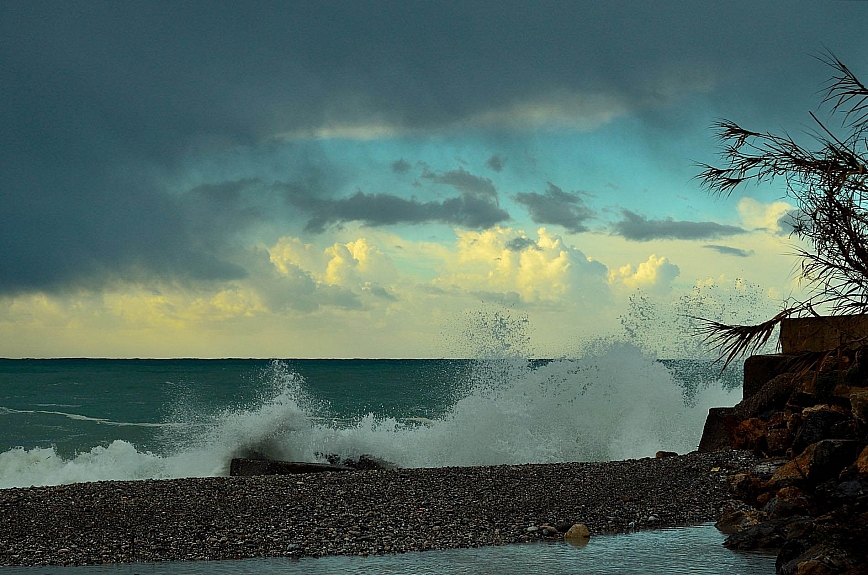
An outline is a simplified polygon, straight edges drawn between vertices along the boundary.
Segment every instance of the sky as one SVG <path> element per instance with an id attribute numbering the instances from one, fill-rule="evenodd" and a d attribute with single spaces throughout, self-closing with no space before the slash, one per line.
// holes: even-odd
<path id="1" fill-rule="evenodd" d="M 755 131 L 786 132 L 808 143 L 816 128 L 808 112 L 841 127 L 820 101 L 831 70 L 817 57 L 830 50 L 861 77 L 868 77 L 868 3 L 859 1 L 605 2 L 428 1 L 424 2 L 4 2 L 0 12 L 0 357 L 440 357 L 472 354 L 475 342 L 499 337 L 491 322 L 502 316 L 527 327 L 528 354 L 551 357 L 571 353 L 580 341 L 617 334 L 646 306 L 654 307 L 659 330 L 673 315 L 701 308 L 730 320 L 752 321 L 800 291 L 792 238 L 781 221 L 794 206 L 779 183 L 746 188 L 722 199 L 706 193 L 695 178 L 702 163 L 721 164 L 712 124 L 725 117 Z"/>

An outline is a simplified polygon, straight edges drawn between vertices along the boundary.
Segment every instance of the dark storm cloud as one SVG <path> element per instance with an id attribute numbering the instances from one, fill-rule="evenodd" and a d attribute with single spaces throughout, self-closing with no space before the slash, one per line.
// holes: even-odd
<path id="1" fill-rule="evenodd" d="M 540 224 L 555 224 L 563 227 L 570 232 L 577 233 L 588 230 L 584 222 L 594 216 L 594 211 L 587 207 L 581 194 L 574 192 L 566 192 L 549 181 L 547 192 L 540 194 L 535 192 L 515 194 L 514 199 L 525 206 L 534 222 Z"/>
<path id="2" fill-rule="evenodd" d="M 391 168 L 394 173 L 399 173 L 399 174 L 408 172 L 413 167 L 407 161 L 402 158 L 395 161 L 391 164 Z"/>
<path id="3" fill-rule="evenodd" d="M 503 169 L 507 159 L 499 154 L 495 153 L 485 162 L 486 167 L 491 169 L 496 172 L 501 172 Z"/>
<path id="4" fill-rule="evenodd" d="M 677 221 L 670 218 L 659 220 L 652 220 L 628 210 L 622 210 L 623 220 L 614 224 L 614 233 L 632 241 L 647 241 L 659 239 L 704 240 L 735 235 L 745 233 L 745 230 L 740 227 L 709 222 Z"/>
<path id="5" fill-rule="evenodd" d="M 476 176 L 460 167 L 456 170 L 452 170 L 441 173 L 436 173 L 426 170 L 421 177 L 432 181 L 439 184 L 451 186 L 464 194 L 487 197 L 497 201 L 497 191 L 493 183 L 490 179 Z"/>
<path id="6" fill-rule="evenodd" d="M 560 105 L 566 114 L 591 115 L 590 125 L 610 118 L 610 101 L 626 109 L 655 110 L 720 80 L 727 87 L 707 97 L 722 112 L 742 105 L 764 116 L 774 128 L 805 108 L 791 93 L 794 85 L 810 98 L 819 74 L 803 54 L 827 43 L 847 62 L 866 62 L 863 3 L 650 3 L 638 0 L 613 7 L 605 2 L 499 2 L 263 2 L 250 5 L 233 2 L 0 2 L 0 201 L 0 293 L 65 287 L 77 283 L 155 274 L 184 279 L 222 280 L 245 274 L 230 257 L 239 233 L 262 219 L 294 218 L 291 209 L 230 190 L 198 190 L 199 206 L 166 183 L 183 180 L 187 160 L 213 151 L 261 146 L 278 135 L 313 134 L 322 128 L 378 126 L 405 132 L 470 127 L 507 131 L 512 113 L 525 113 L 525 121 Z M 463 194 L 440 202 L 419 202 L 377 195 L 338 200 L 321 197 L 321 222 L 438 221 L 484 226 L 507 217 L 492 201 L 497 195 L 483 180 L 458 170 L 437 176 Z M 364 211 L 377 204 L 394 208 L 391 216 L 382 218 Z M 599 106 L 586 108 L 586 92 L 601 95 Z M 232 219 L 229 204 L 243 207 L 241 224 Z M 668 133 L 683 133 L 683 124 L 667 126 Z"/>
<path id="7" fill-rule="evenodd" d="M 322 233 L 327 226 L 349 222 L 360 222 L 369 226 L 404 224 L 440 223 L 471 228 L 487 228 L 510 219 L 509 214 L 487 198 L 468 193 L 441 201 L 422 202 L 389 194 L 366 194 L 360 191 L 349 197 L 338 199 L 325 199 L 312 194 L 304 186 L 280 184 L 279 187 L 285 190 L 287 201 L 310 216 L 304 229 L 313 233 Z"/>
<path id="8" fill-rule="evenodd" d="M 749 257 L 755 254 L 753 250 L 746 251 L 741 249 L 723 245 L 705 245 L 702 247 L 716 251 L 721 254 L 726 255 L 738 257 Z"/>

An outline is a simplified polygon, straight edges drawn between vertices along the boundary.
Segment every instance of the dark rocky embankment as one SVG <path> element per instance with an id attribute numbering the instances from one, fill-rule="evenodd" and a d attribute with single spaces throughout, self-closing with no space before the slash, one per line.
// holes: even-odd
<path id="1" fill-rule="evenodd" d="M 516 543 L 561 538 L 573 523 L 585 523 L 592 533 L 613 533 L 714 521 L 722 508 L 731 507 L 726 477 L 751 471 L 757 460 L 750 452 L 723 451 L 614 462 L 454 468 L 398 469 L 282 475 L 88 483 L 49 487 L 0 490 L 0 565 L 93 564 L 107 562 L 228 559 L 273 556 L 319 556 L 331 554 L 377 554 Z"/>
<path id="2" fill-rule="evenodd" d="M 849 318 L 814 318 L 787 321 L 781 331 L 782 354 L 750 357 L 745 363 L 744 400 L 733 408 L 716 408 L 710 412 L 700 448 L 708 450 L 732 448 L 750 450 L 767 461 L 751 472 L 732 474 L 728 479 L 729 489 L 742 502 L 723 512 L 718 528 L 730 535 L 725 544 L 733 549 L 779 549 L 777 572 L 784 575 L 868 574 L 868 348 L 847 341 L 863 337 L 868 328 L 866 315 Z"/>

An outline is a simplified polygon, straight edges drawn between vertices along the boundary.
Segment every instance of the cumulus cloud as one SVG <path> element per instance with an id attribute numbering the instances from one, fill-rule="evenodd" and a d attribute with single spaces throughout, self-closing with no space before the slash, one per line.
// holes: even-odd
<path id="1" fill-rule="evenodd" d="M 792 224 L 787 225 L 792 219 L 792 214 L 796 208 L 788 203 L 781 201 L 770 203 L 763 203 L 748 197 L 744 197 L 739 200 L 738 211 L 745 228 L 752 230 L 762 230 L 777 234 L 788 233 L 792 230 Z"/>
<path id="2" fill-rule="evenodd" d="M 556 224 L 573 233 L 577 233 L 588 230 L 584 223 L 594 216 L 594 211 L 585 204 L 582 193 L 576 192 L 566 192 L 549 181 L 547 190 L 542 194 L 534 192 L 516 194 L 513 199 L 527 208 L 532 220 L 539 224 Z"/>
<path id="3" fill-rule="evenodd" d="M 659 257 L 652 253 L 647 260 L 634 267 L 632 264 L 627 264 L 617 269 L 609 271 L 609 282 L 615 284 L 622 284 L 627 287 L 633 289 L 639 288 L 648 291 L 660 291 L 668 289 L 671 283 L 680 273 L 679 267 L 671 262 L 665 257 Z"/>
<path id="4" fill-rule="evenodd" d="M 507 294 L 515 292 L 523 303 L 563 303 L 590 306 L 602 304 L 609 297 L 606 281 L 607 268 L 602 264 L 590 259 L 581 251 L 564 243 L 561 237 L 541 228 L 537 232 L 538 240 L 521 237 L 525 246 L 534 244 L 537 248 L 515 251 L 516 232 L 508 228 L 496 227 L 483 231 L 458 231 L 458 259 L 453 265 L 453 273 L 446 277 L 439 278 L 438 282 L 461 286 L 465 291 Z"/>
<path id="5" fill-rule="evenodd" d="M 722 245 L 709 244 L 702 247 L 713 250 L 721 254 L 738 257 L 749 257 L 754 254 L 754 250 L 743 250 L 738 248 Z"/>
<path id="6" fill-rule="evenodd" d="M 269 258 L 275 269 L 285 277 L 306 276 L 313 282 L 313 291 L 320 292 L 314 300 L 319 305 L 340 305 L 344 307 L 359 307 L 359 296 L 367 294 L 389 301 L 398 301 L 392 287 L 398 279 L 398 270 L 391 258 L 376 246 L 364 238 L 344 243 L 338 242 L 322 249 L 293 237 L 282 237 L 269 251 Z"/>
<path id="7" fill-rule="evenodd" d="M 622 209 L 623 219 L 614 225 L 614 233 L 623 237 L 628 240 L 644 242 L 659 239 L 698 240 L 711 239 L 746 233 L 745 229 L 737 226 L 725 225 L 708 221 L 703 222 L 685 221 L 680 221 L 669 218 L 661 220 L 651 220 L 630 210 Z"/>

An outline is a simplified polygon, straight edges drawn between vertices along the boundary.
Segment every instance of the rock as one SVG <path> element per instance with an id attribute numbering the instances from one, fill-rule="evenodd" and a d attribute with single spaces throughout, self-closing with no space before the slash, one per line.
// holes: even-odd
<path id="1" fill-rule="evenodd" d="M 750 526 L 736 533 L 729 536 L 724 542 L 724 546 L 731 549 L 745 550 L 766 549 L 771 549 L 780 548 L 786 540 L 784 534 L 780 532 L 778 523 L 770 522 L 764 522 L 759 524 Z"/>
<path id="2" fill-rule="evenodd" d="M 766 519 L 766 514 L 753 508 L 746 509 L 730 509 L 721 514 L 720 519 L 715 523 L 715 527 L 723 534 L 730 535 L 740 532 L 747 528 L 757 525 L 762 521 Z"/>
<path id="3" fill-rule="evenodd" d="M 785 373 L 775 377 L 766 383 L 751 396 L 747 396 L 732 409 L 732 413 L 738 421 L 760 416 L 771 410 L 783 408 L 793 393 L 797 383 L 795 374 Z"/>
<path id="4" fill-rule="evenodd" d="M 359 470 L 369 470 L 394 469 L 398 467 L 396 464 L 375 456 L 363 454 L 357 460 L 349 459 L 344 459 L 340 464 Z"/>
<path id="5" fill-rule="evenodd" d="M 698 451 L 703 452 L 708 452 L 717 451 L 725 449 L 731 449 L 732 443 L 731 430 L 737 425 L 737 421 L 734 416 L 734 408 L 728 407 L 723 407 L 719 408 L 710 408 L 706 419 L 703 431 L 698 447 Z"/>
<path id="6" fill-rule="evenodd" d="M 771 497 L 762 508 L 762 511 L 767 514 L 769 518 L 776 519 L 798 515 L 798 511 L 792 505 L 785 501 L 780 500 L 776 497 Z"/>
<path id="7" fill-rule="evenodd" d="M 342 466 L 358 470 L 394 469 L 398 467 L 396 464 L 375 456 L 363 454 L 356 458 L 343 458 L 337 454 L 325 454 L 317 452 L 315 456 L 326 459 L 329 464 Z"/>
<path id="8" fill-rule="evenodd" d="M 860 389 L 852 392 L 850 396 L 850 403 L 853 416 L 863 423 L 868 423 L 868 390 L 864 389 Z"/>
<path id="9" fill-rule="evenodd" d="M 770 455 L 783 455 L 792 446 L 792 438 L 788 429 L 784 428 L 778 428 L 776 429 L 769 429 L 766 435 L 766 443 L 767 453 Z"/>
<path id="10" fill-rule="evenodd" d="M 742 449 L 760 452 L 764 450 L 766 442 L 765 437 L 768 430 L 767 422 L 755 417 L 744 420 L 737 426 L 733 432 L 733 436 L 732 447 L 736 449 Z"/>
<path id="11" fill-rule="evenodd" d="M 564 536 L 564 539 L 568 541 L 583 541 L 590 538 L 590 532 L 587 526 L 582 523 L 576 523 L 571 526 Z"/>
<path id="12" fill-rule="evenodd" d="M 823 439 L 839 439 L 831 437 L 832 432 L 836 425 L 846 420 L 847 416 L 827 405 L 823 405 L 803 410 L 802 415 L 804 420 L 795 437 L 792 446 L 794 454 L 801 453 L 806 447 Z"/>
<path id="13" fill-rule="evenodd" d="M 755 504 L 758 496 L 765 486 L 765 482 L 754 475 L 750 473 L 739 473 L 728 476 L 726 480 L 729 492 L 735 497 L 750 504 Z"/>
<path id="14" fill-rule="evenodd" d="M 572 527 L 572 523 L 566 522 L 557 522 L 555 525 L 556 530 L 561 533 L 565 533 Z"/>
<path id="15" fill-rule="evenodd" d="M 836 476 L 853 460 L 860 446 L 858 442 L 850 440 L 832 440 L 819 441 L 807 447 L 800 455 L 777 470 L 770 480 L 769 485 L 774 488 L 781 488 L 794 485 L 809 484 L 816 484 Z"/>
<path id="16" fill-rule="evenodd" d="M 655 458 L 675 457 L 679 456 L 677 452 L 670 451 L 666 451 L 660 450 L 662 451 L 657 451 L 655 455 Z"/>
<path id="17" fill-rule="evenodd" d="M 747 398 L 753 395 L 761 389 L 764 384 L 778 375 L 788 372 L 790 367 L 793 363 L 793 356 L 781 354 L 771 354 L 767 355 L 757 355 L 746 358 L 744 362 L 743 373 L 743 398 Z"/>
<path id="18" fill-rule="evenodd" d="M 813 505 L 810 496 L 803 490 L 795 486 L 788 486 L 777 491 L 776 498 L 779 502 L 787 504 L 794 513 L 790 514 L 806 514 L 812 509 Z"/>
<path id="19" fill-rule="evenodd" d="M 784 543 L 776 563 L 776 570 L 783 575 L 832 575 L 844 572 L 853 573 L 849 568 L 860 567 L 854 559 L 846 552 L 835 545 L 833 541 L 828 541 L 813 542 L 808 539 L 793 539 Z M 858 570 L 854 573 L 866 573 Z"/>
<path id="20" fill-rule="evenodd" d="M 314 473 L 336 471 L 350 471 L 353 469 L 346 466 L 322 463 L 296 462 L 291 462 L 263 459 L 233 458 L 230 465 L 230 476 L 284 475 L 289 474 Z"/>
<path id="21" fill-rule="evenodd" d="M 868 478 L 868 447 L 865 447 L 858 456 L 856 460 L 856 467 L 857 471 L 860 476 Z"/>

